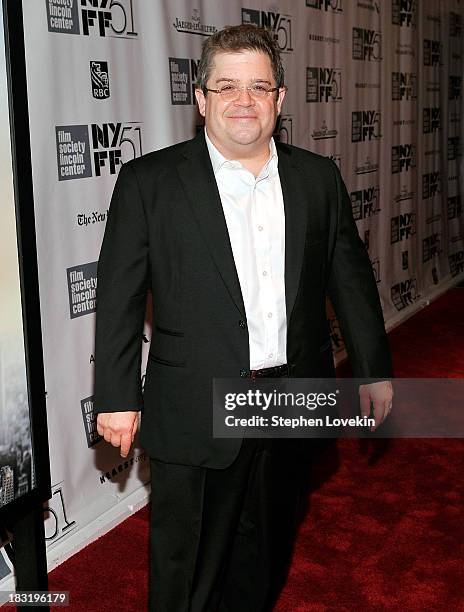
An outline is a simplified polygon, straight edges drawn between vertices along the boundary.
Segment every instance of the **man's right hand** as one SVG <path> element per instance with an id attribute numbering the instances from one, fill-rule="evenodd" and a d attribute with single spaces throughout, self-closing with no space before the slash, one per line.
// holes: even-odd
<path id="1" fill-rule="evenodd" d="M 134 440 L 138 425 L 138 411 L 123 411 L 125 412 L 99 413 L 97 416 L 97 430 L 99 434 L 103 436 L 106 441 L 111 443 L 114 447 L 121 447 L 120 456 L 125 457 L 128 455 L 131 445 Z"/>

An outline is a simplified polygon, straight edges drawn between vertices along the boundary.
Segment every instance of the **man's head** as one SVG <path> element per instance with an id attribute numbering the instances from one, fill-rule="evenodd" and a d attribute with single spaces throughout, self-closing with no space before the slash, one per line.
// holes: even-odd
<path id="1" fill-rule="evenodd" d="M 223 153 L 238 157 L 258 155 L 265 151 L 274 128 L 285 95 L 284 74 L 277 43 L 269 32 L 253 25 L 229 26 L 205 40 L 198 71 L 196 95 L 200 113 L 204 116 L 208 135 Z"/>

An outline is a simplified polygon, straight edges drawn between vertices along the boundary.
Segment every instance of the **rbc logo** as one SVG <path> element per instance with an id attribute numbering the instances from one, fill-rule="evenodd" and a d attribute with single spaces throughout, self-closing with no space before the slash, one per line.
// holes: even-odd
<path id="1" fill-rule="evenodd" d="M 110 97 L 109 80 L 108 63 L 105 61 L 90 61 L 90 68 L 92 92 L 93 97 L 97 99 L 106 99 Z"/>

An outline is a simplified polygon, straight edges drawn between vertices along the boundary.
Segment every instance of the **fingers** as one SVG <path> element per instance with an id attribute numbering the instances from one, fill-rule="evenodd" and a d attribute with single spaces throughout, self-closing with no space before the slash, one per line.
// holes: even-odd
<path id="1" fill-rule="evenodd" d="M 370 406 L 371 402 L 370 397 L 367 393 L 360 393 L 360 407 L 361 415 L 367 417 L 369 417 L 370 413 Z"/>
<path id="2" fill-rule="evenodd" d="M 123 458 L 128 455 L 131 446 L 134 441 L 138 425 L 138 419 L 128 414 L 121 416 L 121 413 L 101 413 L 97 415 L 97 431 L 103 437 L 105 441 L 116 447 L 121 447 L 120 454 Z M 125 418 L 129 417 L 129 423 Z"/>

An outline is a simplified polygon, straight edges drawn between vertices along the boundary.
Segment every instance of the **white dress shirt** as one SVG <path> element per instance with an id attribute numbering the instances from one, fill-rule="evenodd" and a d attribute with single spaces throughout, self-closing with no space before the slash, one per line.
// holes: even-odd
<path id="1" fill-rule="evenodd" d="M 270 156 L 257 178 L 237 160 L 228 160 L 221 154 L 208 137 L 205 128 L 205 137 L 223 208 L 246 312 L 250 353 L 250 369 L 261 369 L 287 363 L 286 340 L 287 332 L 284 271 L 285 267 L 285 222 L 283 198 L 278 168 L 278 158 L 274 141 L 270 139 Z"/>

